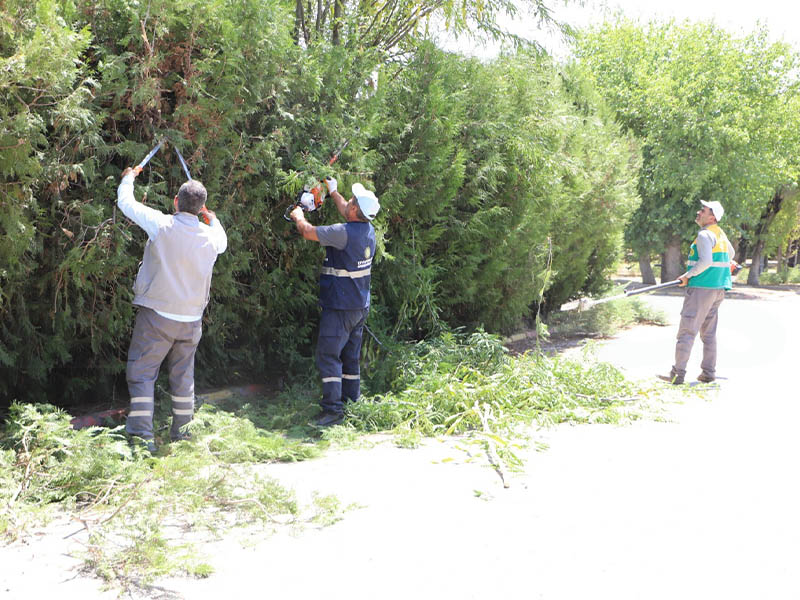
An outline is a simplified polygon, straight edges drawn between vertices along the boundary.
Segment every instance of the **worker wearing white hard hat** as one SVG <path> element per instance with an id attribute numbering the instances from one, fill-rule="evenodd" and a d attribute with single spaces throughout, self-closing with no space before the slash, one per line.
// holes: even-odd
<path id="1" fill-rule="evenodd" d="M 345 402 L 358 400 L 360 396 L 360 355 L 362 336 L 370 306 L 371 269 L 376 247 L 375 232 L 371 223 L 380 209 L 378 197 L 360 183 L 352 184 L 352 197 L 348 201 L 338 192 L 336 180 L 328 177 L 325 181 L 329 193 L 346 222 L 327 226 L 313 226 L 305 219 L 302 205 L 293 209 L 290 216 L 305 239 L 318 242 L 326 248 L 326 257 L 320 274 L 320 303 L 322 310 L 317 347 L 317 364 L 322 380 L 323 396 L 320 403 L 322 411 L 314 424 L 324 428 L 343 421 Z"/>

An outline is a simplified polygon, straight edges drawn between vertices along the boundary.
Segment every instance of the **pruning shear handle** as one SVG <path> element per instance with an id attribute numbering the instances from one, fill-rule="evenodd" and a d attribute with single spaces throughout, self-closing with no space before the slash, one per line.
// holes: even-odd
<path id="1" fill-rule="evenodd" d="M 163 140 L 158 142 L 158 143 L 147 155 L 135 168 L 134 166 L 134 171 L 137 175 L 142 172 L 143 169 L 150 160 L 158 151 L 161 147 L 163 143 Z"/>

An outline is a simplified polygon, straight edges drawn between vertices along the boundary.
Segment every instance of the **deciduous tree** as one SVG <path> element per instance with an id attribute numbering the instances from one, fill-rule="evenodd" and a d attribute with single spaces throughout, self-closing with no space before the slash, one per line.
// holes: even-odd
<path id="1" fill-rule="evenodd" d="M 721 201 L 727 210 L 723 224 L 731 237 L 737 237 L 741 228 L 761 224 L 759 236 L 766 231 L 768 217 L 781 194 L 780 190 L 796 181 L 797 171 L 791 128 L 797 129 L 796 111 L 790 110 L 797 90 L 797 57 L 787 44 L 770 42 L 762 29 L 747 37 L 734 36 L 709 23 L 655 23 L 645 26 L 623 20 L 588 31 L 576 46 L 579 58 L 590 68 L 619 121 L 643 142 L 643 162 L 638 181 L 643 204 L 627 228 L 627 240 L 645 262 L 653 254 L 662 254 L 662 280 L 672 280 L 683 272 L 680 258 L 697 229 L 691 224 L 700 199 Z"/>

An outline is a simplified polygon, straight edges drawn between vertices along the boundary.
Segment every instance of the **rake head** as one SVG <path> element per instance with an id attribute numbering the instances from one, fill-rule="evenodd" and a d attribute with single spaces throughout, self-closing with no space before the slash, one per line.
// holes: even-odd
<path id="1" fill-rule="evenodd" d="M 593 306 L 597 302 L 589 298 L 582 298 L 561 305 L 560 311 L 566 311 L 577 310 L 581 312 L 588 309 Z"/>

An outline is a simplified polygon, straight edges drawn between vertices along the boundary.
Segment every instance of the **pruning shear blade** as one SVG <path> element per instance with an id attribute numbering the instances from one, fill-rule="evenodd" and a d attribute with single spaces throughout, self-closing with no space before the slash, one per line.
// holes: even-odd
<path id="1" fill-rule="evenodd" d="M 192 179 L 186 163 L 179 150 L 175 145 L 175 150 L 179 159 L 179 160 L 188 180 L 191 181 Z"/>

